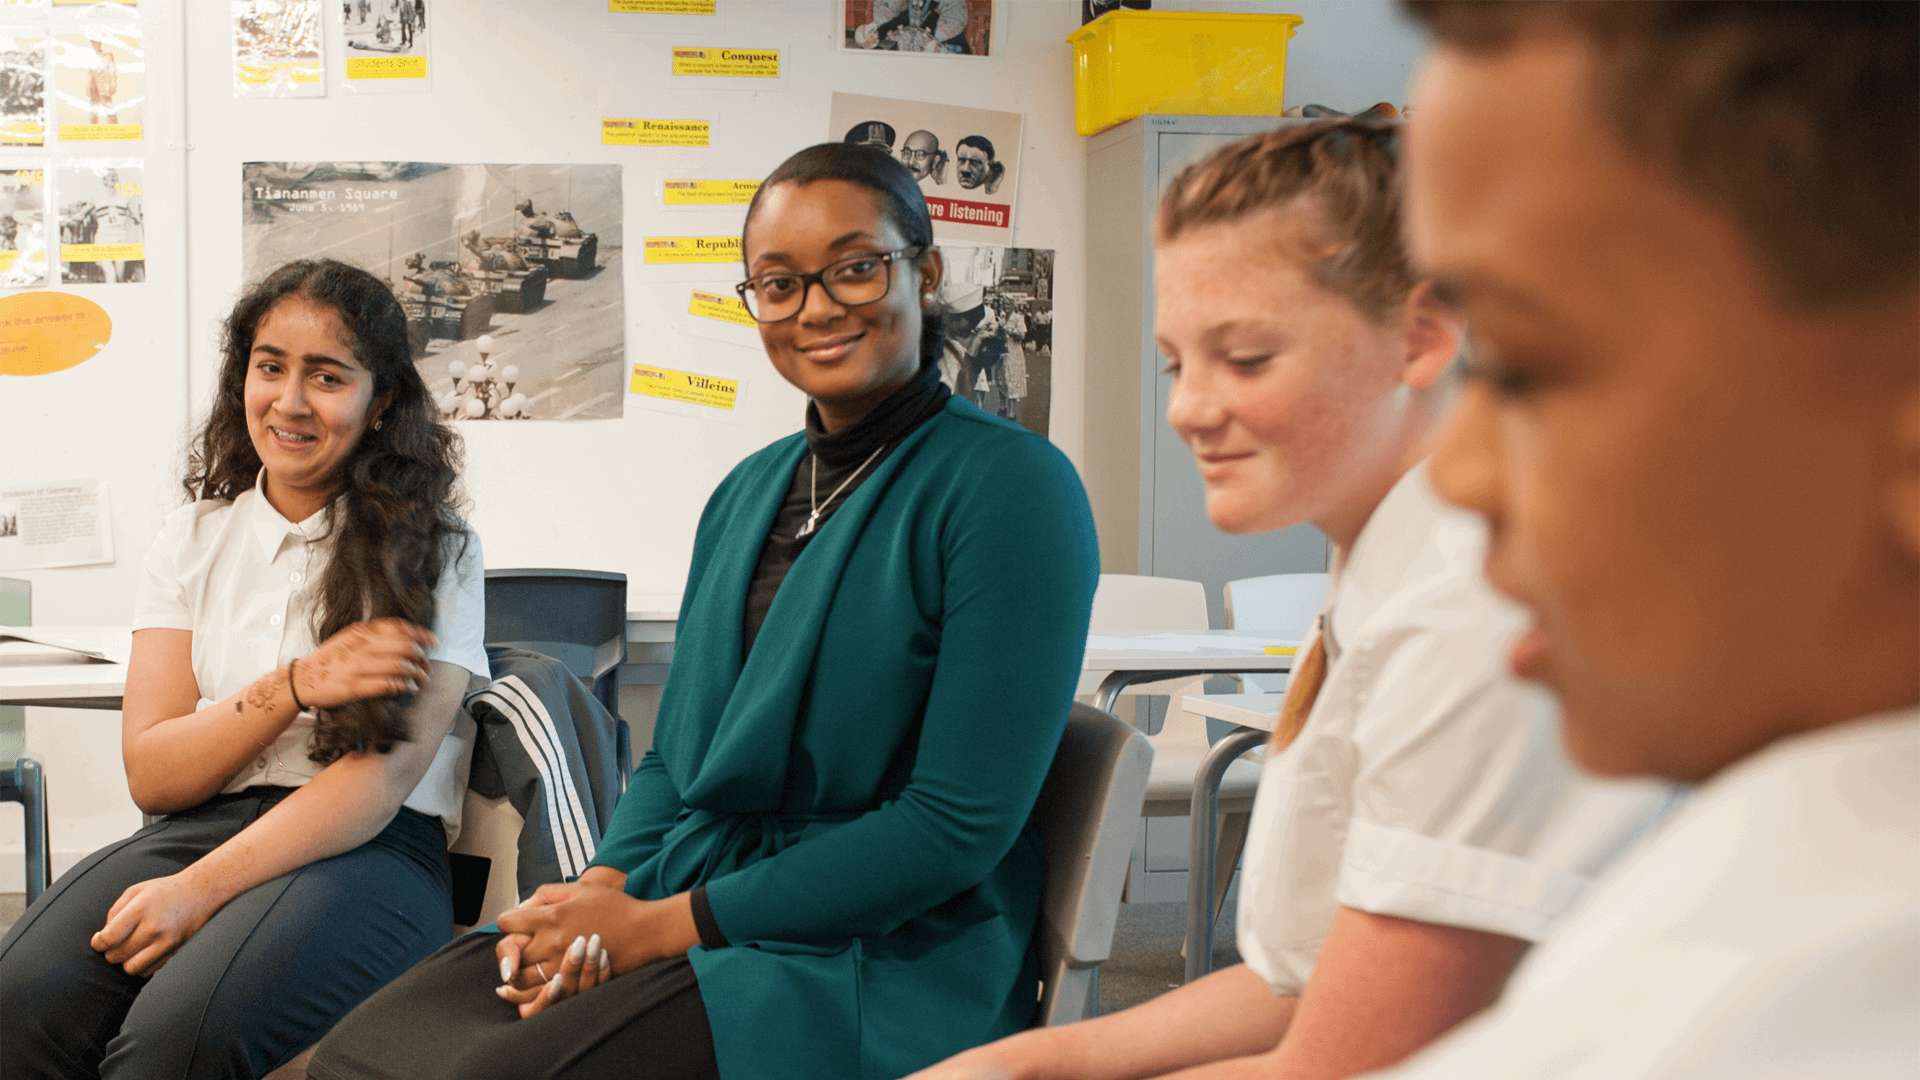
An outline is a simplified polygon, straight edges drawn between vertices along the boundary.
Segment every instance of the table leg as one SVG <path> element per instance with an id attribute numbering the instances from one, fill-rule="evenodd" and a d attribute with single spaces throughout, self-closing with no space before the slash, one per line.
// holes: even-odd
<path id="1" fill-rule="evenodd" d="M 1269 732 L 1240 726 L 1209 748 L 1194 776 L 1191 806 L 1187 901 L 1185 982 L 1193 982 L 1211 970 L 1215 918 L 1214 887 L 1219 786 L 1231 762 L 1269 737 Z"/>
<path id="2" fill-rule="evenodd" d="M 1118 670 L 1109 672 L 1097 689 L 1095 707 L 1111 714 L 1118 696 L 1129 686 L 1195 674 L 1190 669 L 1167 671 Z"/>

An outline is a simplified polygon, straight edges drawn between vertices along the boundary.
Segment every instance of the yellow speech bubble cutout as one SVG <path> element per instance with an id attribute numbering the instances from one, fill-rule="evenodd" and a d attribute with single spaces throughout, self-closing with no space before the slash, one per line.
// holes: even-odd
<path id="1" fill-rule="evenodd" d="M 111 317 L 97 303 L 78 295 L 54 292 L 34 292 L 0 297 L 0 375 L 44 375 L 71 368 L 95 356 L 109 342 L 112 329 Z"/>

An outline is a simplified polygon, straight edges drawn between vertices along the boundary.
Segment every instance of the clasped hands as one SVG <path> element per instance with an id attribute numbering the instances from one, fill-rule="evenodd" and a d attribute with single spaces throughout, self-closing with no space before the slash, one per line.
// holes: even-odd
<path id="1" fill-rule="evenodd" d="M 666 901 L 641 901 L 624 892 L 625 874 L 613 867 L 592 867 L 576 882 L 543 886 L 521 905 L 501 914 L 496 923 L 504 934 L 495 946 L 503 984 L 496 991 L 502 999 L 516 1005 L 523 1019 L 636 968 L 683 952 L 699 939 L 684 897 Z"/>

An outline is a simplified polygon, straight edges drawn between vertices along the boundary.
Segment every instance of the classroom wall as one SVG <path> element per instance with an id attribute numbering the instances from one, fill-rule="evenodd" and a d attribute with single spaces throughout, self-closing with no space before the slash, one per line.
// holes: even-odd
<path id="1" fill-rule="evenodd" d="M 237 100 L 232 96 L 226 4 L 143 0 L 151 101 L 146 136 L 149 284 L 80 288 L 115 317 L 115 339 L 96 359 L 56 375 L 0 379 L 0 478 L 7 482 L 101 476 L 112 482 L 116 560 L 112 566 L 10 573 L 34 581 L 37 623 L 125 623 L 139 561 L 163 514 L 176 504 L 185 436 L 211 388 L 219 323 L 240 289 L 240 164 L 246 160 L 615 163 L 624 165 L 627 359 L 732 364 L 752 384 L 740 423 L 722 425 L 631 407 L 620 420 L 464 425 L 473 522 L 492 566 L 562 565 L 626 571 L 635 608 L 678 596 L 700 507 L 713 486 L 744 455 L 799 427 L 804 402 L 748 350 L 682 335 L 665 325 L 687 283 L 669 285 L 639 266 L 639 238 L 737 230 L 738 212 L 666 213 L 654 204 L 657 173 L 692 169 L 716 178 L 762 176 L 794 149 L 828 138 L 827 113 L 833 90 L 1022 112 L 1026 118 L 1015 244 L 1057 250 L 1052 439 L 1077 464 L 1083 452 L 1084 151 L 1073 125 L 1070 34 L 1078 25 L 1078 0 L 1005 0 L 997 57 L 974 61 L 835 52 L 831 0 L 723 0 L 711 29 L 689 33 L 684 17 L 651 34 L 646 17 L 610 15 L 605 0 L 438 0 L 431 12 L 433 93 L 351 97 L 332 84 L 325 99 Z M 1420 40 L 1385 0 L 1190 3 L 1212 10 L 1301 13 L 1306 19 L 1291 47 L 1287 101 L 1355 108 L 1403 96 Z M 138 825 L 118 766 L 118 714 L 29 709 L 29 745 L 49 763 L 56 870 Z M 787 74 L 772 91 L 702 91 L 660 74 L 645 61 L 674 43 L 781 47 Z M 704 150 L 600 146 L 602 116 L 662 116 L 693 109 L 716 119 L 714 147 Z M 19 889 L 19 807 L 0 805 L 0 857 L 0 892 Z"/>

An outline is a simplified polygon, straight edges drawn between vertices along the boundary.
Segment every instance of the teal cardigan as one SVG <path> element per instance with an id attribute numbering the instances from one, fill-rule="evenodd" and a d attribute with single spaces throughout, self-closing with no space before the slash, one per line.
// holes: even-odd
<path id="1" fill-rule="evenodd" d="M 1070 709 L 1098 573 L 1095 531 L 1075 470 L 1052 444 L 957 397 L 904 440 L 828 520 L 785 577 L 749 656 L 741 660 L 747 589 L 765 536 L 807 446 L 799 434 L 771 445 L 740 464 L 711 496 L 700 523 L 652 748 L 636 770 L 593 861 L 626 871 L 629 894 L 659 900 L 701 884 L 730 948 L 691 950 L 723 1077 L 893 1078 L 1029 1025 L 1037 994 L 1037 968 L 1029 950 L 1043 879 L 1042 849 L 1029 817 Z"/>

